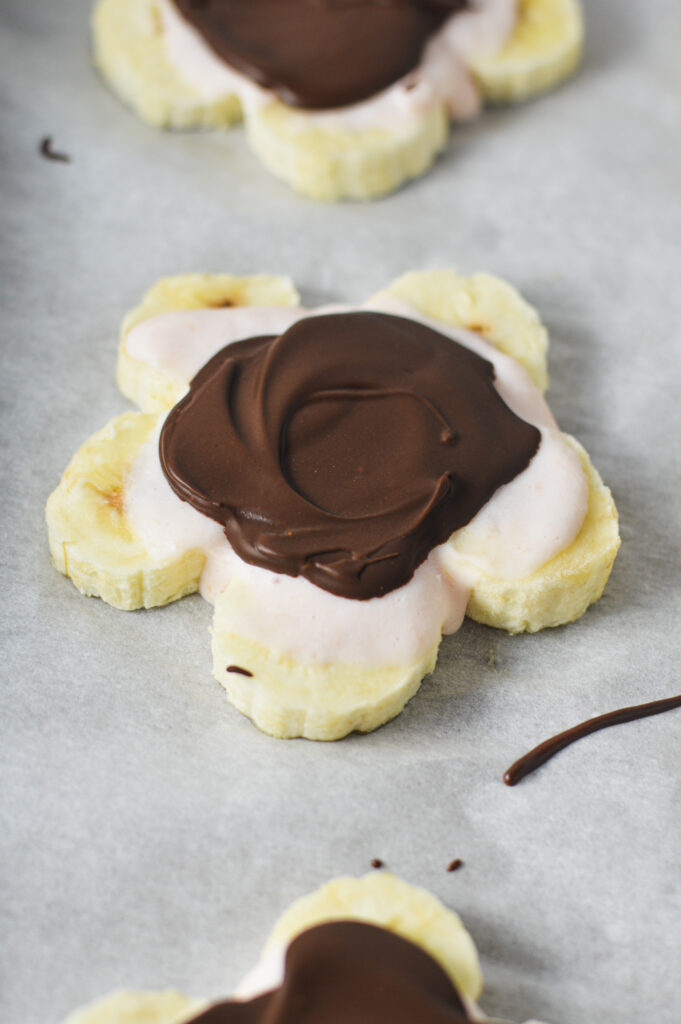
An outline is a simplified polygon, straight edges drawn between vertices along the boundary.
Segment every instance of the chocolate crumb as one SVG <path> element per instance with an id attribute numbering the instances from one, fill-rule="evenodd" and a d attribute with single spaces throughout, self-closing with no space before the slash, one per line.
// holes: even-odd
<path id="1" fill-rule="evenodd" d="M 460 858 L 456 858 L 451 861 L 447 867 L 447 872 L 453 872 L 459 870 L 463 866 L 463 862 Z"/>
<path id="2" fill-rule="evenodd" d="M 242 667 L 235 665 L 228 665 L 227 668 L 227 672 L 239 674 L 248 677 L 253 677 L 253 673 L 246 669 Z"/>
<path id="3" fill-rule="evenodd" d="M 46 136 L 41 141 L 39 147 L 39 152 L 44 158 L 54 162 L 71 163 L 71 157 L 65 153 L 54 150 L 52 144 L 52 136 Z"/>
<path id="4" fill-rule="evenodd" d="M 373 858 L 370 863 L 373 869 L 380 869 L 384 866 L 384 862 L 378 858 Z"/>

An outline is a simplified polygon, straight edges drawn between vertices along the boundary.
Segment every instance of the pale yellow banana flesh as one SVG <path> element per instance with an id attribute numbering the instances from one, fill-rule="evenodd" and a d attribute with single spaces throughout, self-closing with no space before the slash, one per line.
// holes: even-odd
<path id="1" fill-rule="evenodd" d="M 349 664 L 304 664 L 234 633 L 230 627 L 241 599 L 247 599 L 242 582 L 235 579 L 216 601 L 212 630 L 213 674 L 226 690 L 232 704 L 255 723 L 262 731 L 279 738 L 303 737 L 308 739 L 330 741 L 340 739 L 354 731 L 369 732 L 397 716 L 418 689 L 424 677 L 435 669 L 438 644 L 411 665 L 388 665 L 380 668 Z M 251 675 L 227 671 L 233 665 L 245 668 Z"/>
<path id="2" fill-rule="evenodd" d="M 475 62 L 472 69 L 474 78 L 486 100 L 495 103 L 518 102 L 552 89 L 572 74 L 579 63 L 583 49 L 584 27 L 580 0 L 518 0 L 518 20 L 513 35 L 498 52 Z"/>
<path id="3" fill-rule="evenodd" d="M 50 547 L 56 565 L 85 593 L 99 596 L 120 609 L 165 604 L 197 589 L 204 561 L 203 553 L 195 550 L 173 561 L 156 564 L 144 550 L 125 516 L 123 498 L 125 474 L 157 420 L 152 414 L 129 413 L 113 421 L 78 451 L 47 506 Z M 435 665 L 437 645 L 413 664 L 367 668 L 349 664 L 304 665 L 235 633 L 231 625 L 241 604 L 249 598 L 241 581 L 234 580 L 215 604 L 212 645 L 214 673 L 236 707 L 272 736 L 333 740 L 353 731 L 370 731 L 397 715 Z M 532 631 L 574 620 L 600 597 L 619 545 L 617 516 L 612 497 L 577 442 L 568 438 L 582 459 L 589 486 L 589 510 L 579 535 L 567 549 L 525 579 L 502 581 L 481 575 L 472 592 L 467 613 L 478 621 L 514 632 Z M 509 284 L 484 273 L 465 278 L 450 270 L 406 273 L 386 289 L 387 294 L 408 302 L 427 317 L 476 331 L 523 364 L 541 389 L 546 385 L 547 334 L 535 311 Z M 224 275 L 186 275 L 160 281 L 124 322 L 119 360 L 119 379 L 124 378 L 126 394 L 135 396 L 142 407 L 165 411 L 172 402 L 172 387 L 185 391 L 188 382 L 175 380 L 126 355 L 125 340 L 130 327 L 162 312 L 241 302 L 297 304 L 297 292 L 286 278 L 234 279 Z M 251 676 L 226 671 L 231 664 L 247 668 Z"/>
<path id="4" fill-rule="evenodd" d="M 302 113 L 275 99 L 264 107 L 245 112 L 246 130 L 251 146 L 268 169 L 303 195 L 319 200 L 332 201 L 348 198 L 368 199 L 383 195 L 426 171 L 447 142 L 448 118 L 443 105 L 411 117 L 400 124 L 352 131 L 316 125 Z M 146 122 L 162 128 L 223 128 L 242 118 L 241 104 L 235 95 L 208 104 L 199 97 L 194 87 L 179 76 L 165 58 L 161 20 L 155 0 L 99 0 L 93 14 L 94 62 L 114 90 Z M 495 102 L 520 100 L 551 88 L 573 71 L 581 54 L 583 32 L 579 0 L 519 0 L 517 25 L 507 44 L 497 53 L 476 62 L 472 72 L 484 98 Z"/>
<path id="5" fill-rule="evenodd" d="M 127 518 L 124 506 L 124 487 L 126 473 L 156 424 L 157 416 L 131 412 L 115 418 L 81 447 L 69 464 L 60 483 L 48 500 L 46 512 L 50 550 L 55 567 L 69 577 L 84 595 L 100 597 L 115 607 L 125 610 L 163 605 L 197 590 L 205 559 L 203 552 L 195 550 L 176 558 L 158 561 L 150 557 L 136 535 Z"/>
<path id="6" fill-rule="evenodd" d="M 498 580 L 482 575 L 473 589 L 466 611 L 467 616 L 483 624 L 506 630 L 511 633 L 534 632 L 574 621 L 601 597 L 620 546 L 617 510 L 611 493 L 592 464 L 586 451 L 574 438 L 564 434 L 564 439 L 580 456 L 589 487 L 587 513 L 581 529 L 571 545 L 529 576 L 519 580 Z"/>
<path id="7" fill-rule="evenodd" d="M 155 0 L 101 0 L 95 6 L 92 17 L 93 49 L 94 64 L 118 96 L 135 110 L 141 119 L 154 126 L 176 129 L 199 128 L 214 129 L 227 127 L 241 120 L 241 104 L 236 96 L 226 96 L 215 102 L 208 103 L 200 97 L 192 86 L 179 76 L 166 59 L 161 17 Z"/>
<path id="8" fill-rule="evenodd" d="M 460 994 L 471 1001 L 477 998 L 483 986 L 477 952 L 473 942 L 458 916 L 449 910 L 427 891 L 413 886 L 386 872 L 374 873 L 358 879 L 349 877 L 335 879 L 313 893 L 295 902 L 277 921 L 263 951 L 263 959 L 273 952 L 284 948 L 299 934 L 309 928 L 330 920 L 358 920 L 381 926 L 419 945 L 437 961 L 451 978 Z M 118 992 L 70 1016 L 64 1024 L 182 1024 L 202 1009 L 201 1003 L 170 992 L 158 993 Z"/>
<path id="9" fill-rule="evenodd" d="M 145 295 L 141 303 L 126 316 L 122 325 L 118 355 L 117 382 L 123 394 L 145 412 L 160 412 L 172 408 L 185 392 L 189 382 L 178 378 L 132 358 L 126 348 L 127 335 L 136 325 L 149 318 L 171 312 L 208 308 L 226 308 L 242 306 L 281 306 L 294 307 L 300 304 L 299 296 L 291 280 L 286 277 L 267 275 L 237 276 L 226 274 L 204 274 L 194 273 L 161 278 Z"/>

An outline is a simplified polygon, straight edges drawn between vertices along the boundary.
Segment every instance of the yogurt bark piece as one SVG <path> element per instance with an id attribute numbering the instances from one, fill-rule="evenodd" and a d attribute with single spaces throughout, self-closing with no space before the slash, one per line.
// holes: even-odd
<path id="1" fill-rule="evenodd" d="M 376 197 L 423 173 L 446 143 L 449 122 L 474 117 L 484 101 L 517 101 L 550 88 L 573 72 L 581 53 L 583 30 L 579 0 L 487 0 L 386 4 L 376 0 L 347 4 L 301 0 L 262 0 L 247 4 L 224 0 L 198 5 L 186 0 L 99 0 L 93 15 L 95 63 L 112 88 L 148 123 L 169 128 L 223 128 L 243 118 L 251 146 L 269 169 L 304 195 L 323 200 Z"/>
<path id="2" fill-rule="evenodd" d="M 441 634 L 457 630 L 465 614 L 511 631 L 531 631 L 577 618 L 601 594 L 619 544 L 615 506 L 580 445 L 560 432 L 536 384 L 544 384 L 546 336 L 535 312 L 508 285 L 484 274 L 465 279 L 447 271 L 408 275 L 355 311 L 308 311 L 289 306 L 226 307 L 215 299 L 234 279 L 184 278 L 161 282 L 124 324 L 118 377 L 149 413 L 125 413 L 88 442 L 74 458 L 47 506 L 50 545 L 55 563 L 82 591 L 125 609 L 163 604 L 199 589 L 214 605 L 213 670 L 236 706 L 272 735 L 336 740 L 352 730 L 369 731 L 397 714 L 434 666 Z M 292 296 L 278 283 L 272 294 Z"/>

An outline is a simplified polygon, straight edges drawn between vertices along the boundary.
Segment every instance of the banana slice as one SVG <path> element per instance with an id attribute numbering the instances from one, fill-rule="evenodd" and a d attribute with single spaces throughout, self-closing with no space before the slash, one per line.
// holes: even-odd
<path id="1" fill-rule="evenodd" d="M 483 624 L 506 630 L 511 633 L 534 632 L 574 621 L 601 597 L 620 546 L 617 510 L 611 493 L 592 464 L 584 448 L 572 436 L 564 434 L 564 439 L 580 456 L 589 487 L 588 508 L 582 528 L 572 544 L 535 572 L 519 580 L 500 580 L 481 574 L 473 588 L 466 612 L 467 616 Z M 451 543 L 456 551 L 457 542 L 455 538 Z"/>
<path id="2" fill-rule="evenodd" d="M 130 524 L 124 508 L 125 478 L 135 458 L 156 424 L 157 416 L 131 412 L 117 417 L 82 446 L 70 462 L 59 485 L 47 501 L 46 516 L 50 550 L 55 567 L 71 579 L 82 594 L 99 597 L 115 607 L 126 610 L 163 605 L 197 591 L 205 559 L 203 551 L 191 550 L 174 559 L 155 560 L 149 556 Z"/>
<path id="3" fill-rule="evenodd" d="M 161 18 L 155 0 L 99 0 L 93 12 L 92 20 L 94 64 L 118 96 L 133 109 L 142 120 L 156 127 L 177 129 L 198 128 L 225 128 L 241 120 L 241 103 L 236 95 L 227 95 L 211 103 L 204 100 L 191 85 L 183 79 L 166 59 Z"/>
<path id="4" fill-rule="evenodd" d="M 447 142 L 449 117 L 443 103 L 374 128 L 340 128 L 321 123 L 277 99 L 244 109 L 236 94 L 209 101 L 169 63 L 165 53 L 162 18 L 156 0 L 99 0 L 93 14 L 94 63 L 116 93 L 145 121 L 160 128 L 225 128 L 244 117 L 249 143 L 268 169 L 302 195 L 319 200 L 368 199 L 383 195 L 425 172 Z M 483 97 L 492 101 L 519 100 L 554 86 L 575 68 L 581 52 L 583 29 L 578 0 L 519 0 L 518 22 L 510 40 L 499 51 L 474 61 L 471 72 Z M 475 91 L 465 71 L 461 71 L 469 89 Z"/>
<path id="5" fill-rule="evenodd" d="M 242 572 L 243 566 L 216 597 L 212 634 L 213 671 L 235 706 L 273 736 L 336 740 L 354 730 L 369 732 L 397 715 L 435 666 L 440 636 L 432 631 L 431 612 L 419 623 L 395 625 L 381 602 L 379 619 L 342 619 L 334 636 L 338 655 L 316 654 L 317 662 L 301 655 L 281 623 L 278 615 L 291 599 L 281 585 L 266 593 L 255 576 Z M 117 418 L 85 444 L 75 456 L 47 505 L 49 543 L 55 564 L 85 594 L 99 596 L 122 610 L 163 604 L 197 590 L 207 555 L 198 546 L 180 555 L 152 558 L 126 515 L 124 496 L 129 470 L 158 420 L 154 414 L 129 413 Z M 513 632 L 533 631 L 575 620 L 601 595 L 620 544 L 615 503 L 582 448 L 573 438 L 565 437 L 581 459 L 588 485 L 588 510 L 579 534 L 565 550 L 524 579 L 498 579 L 475 567 L 467 614 L 477 621 Z M 521 363 L 540 388 L 546 386 L 547 335 L 535 312 L 509 284 L 484 273 L 465 278 L 449 270 L 407 273 L 370 301 L 375 304 L 388 297 L 406 302 L 427 318 L 476 331 Z M 164 367 L 133 359 L 125 348 L 130 329 L 144 319 L 170 311 L 269 301 L 294 306 L 299 299 L 290 281 L 280 278 L 237 279 L 223 275 L 191 275 L 161 280 L 125 320 L 119 360 L 119 379 L 127 395 L 135 395 L 144 407 L 166 409 L 189 383 Z M 360 626 L 390 622 L 395 636 L 360 664 L 352 659 Z M 331 596 L 321 592 L 312 609 L 303 610 L 295 597 L 296 618 L 330 636 Z M 448 542 L 458 563 L 471 561 L 465 527 Z M 421 615 L 438 574 L 428 576 L 417 602 Z M 394 645 L 405 630 L 415 642 L 400 655 Z M 455 614 L 448 603 L 438 624 Z"/>
<path id="6" fill-rule="evenodd" d="M 145 412 L 160 412 L 172 408 L 186 391 L 189 381 L 174 374 L 133 358 L 127 351 L 126 340 L 133 327 L 145 320 L 165 313 L 206 308 L 225 308 L 239 306 L 274 306 L 295 307 L 300 304 L 299 296 L 291 280 L 285 277 L 262 275 L 239 277 L 227 274 L 201 274 L 195 273 L 162 278 L 146 293 L 141 304 L 131 311 L 123 321 L 118 355 L 117 382 L 123 394 Z"/>
<path id="7" fill-rule="evenodd" d="M 453 981 L 459 992 L 471 1005 L 482 989 L 482 979 L 477 952 L 472 939 L 458 916 L 427 891 L 413 886 L 386 872 L 374 873 L 358 879 L 349 877 L 335 879 L 313 893 L 295 902 L 277 921 L 265 946 L 260 962 L 238 989 L 237 998 L 250 998 L 267 988 L 276 987 L 279 983 L 285 949 L 294 938 L 302 932 L 323 922 L 335 920 L 356 920 L 377 925 L 395 933 L 419 946 L 437 961 Z M 203 1009 L 206 1004 L 172 993 L 149 993 L 119 992 L 99 1001 L 69 1017 L 65 1024 L 183 1024 Z"/>
<path id="8" fill-rule="evenodd" d="M 446 145 L 448 134 L 448 119 L 444 105 L 438 105 L 426 113 L 414 116 L 401 125 L 384 129 L 368 128 L 359 131 L 341 130 L 312 125 L 304 114 L 294 110 L 279 101 L 273 102 L 248 114 L 246 118 L 246 131 L 251 146 L 268 170 L 306 197 L 323 201 L 337 201 L 343 199 L 371 199 L 391 192 L 407 181 L 423 174 Z"/>
<path id="9" fill-rule="evenodd" d="M 304 664 L 286 655 L 239 635 L 234 628 L 245 606 L 259 597 L 257 591 L 252 591 L 241 581 L 234 580 L 216 601 L 212 630 L 213 674 L 226 690 L 231 703 L 263 731 L 278 738 L 303 738 L 327 741 L 339 740 L 353 731 L 370 732 L 397 716 L 418 689 L 424 677 L 434 671 L 439 645 L 435 644 L 423 657 L 410 664 L 374 667 L 358 664 Z M 233 666 L 246 669 L 248 674 L 234 670 Z"/>
<path id="10" fill-rule="evenodd" d="M 583 47 L 584 30 L 581 6 L 578 0 L 519 0 L 517 25 L 511 37 L 500 51 L 475 61 L 472 66 L 472 73 L 486 101 L 497 103 L 521 101 L 551 89 L 572 74 L 579 63 Z"/>

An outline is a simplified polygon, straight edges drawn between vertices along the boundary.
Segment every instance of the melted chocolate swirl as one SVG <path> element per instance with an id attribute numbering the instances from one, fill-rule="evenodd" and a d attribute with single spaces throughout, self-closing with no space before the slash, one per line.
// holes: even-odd
<path id="1" fill-rule="evenodd" d="M 539 445 L 539 431 L 512 413 L 495 390 L 493 365 L 476 354 L 421 323 L 381 313 L 361 312 L 304 318 L 279 337 L 252 338 L 223 348 L 193 379 L 189 393 L 169 414 L 160 437 L 160 455 L 164 473 L 178 496 L 223 525 L 230 543 L 244 560 L 282 574 L 301 575 L 333 594 L 360 600 L 380 596 L 406 583 L 431 550 L 470 520 L 500 486 L 510 481 L 526 467 Z"/>
<path id="2" fill-rule="evenodd" d="M 418 65 L 426 43 L 448 17 L 466 5 L 467 0 L 174 0 L 175 6 L 220 59 L 264 87 L 273 90 L 288 104 L 311 109 L 328 109 L 357 103 L 388 87 Z"/>
<path id="3" fill-rule="evenodd" d="M 287 950 L 284 982 L 280 988 L 247 1002 L 228 1001 L 214 1005 L 194 1019 L 193 1024 L 388 1024 L 468 1024 L 470 1019 L 452 982 L 439 964 L 418 946 L 382 928 L 355 921 L 338 921 L 320 925 L 305 932 L 294 940 Z"/>

